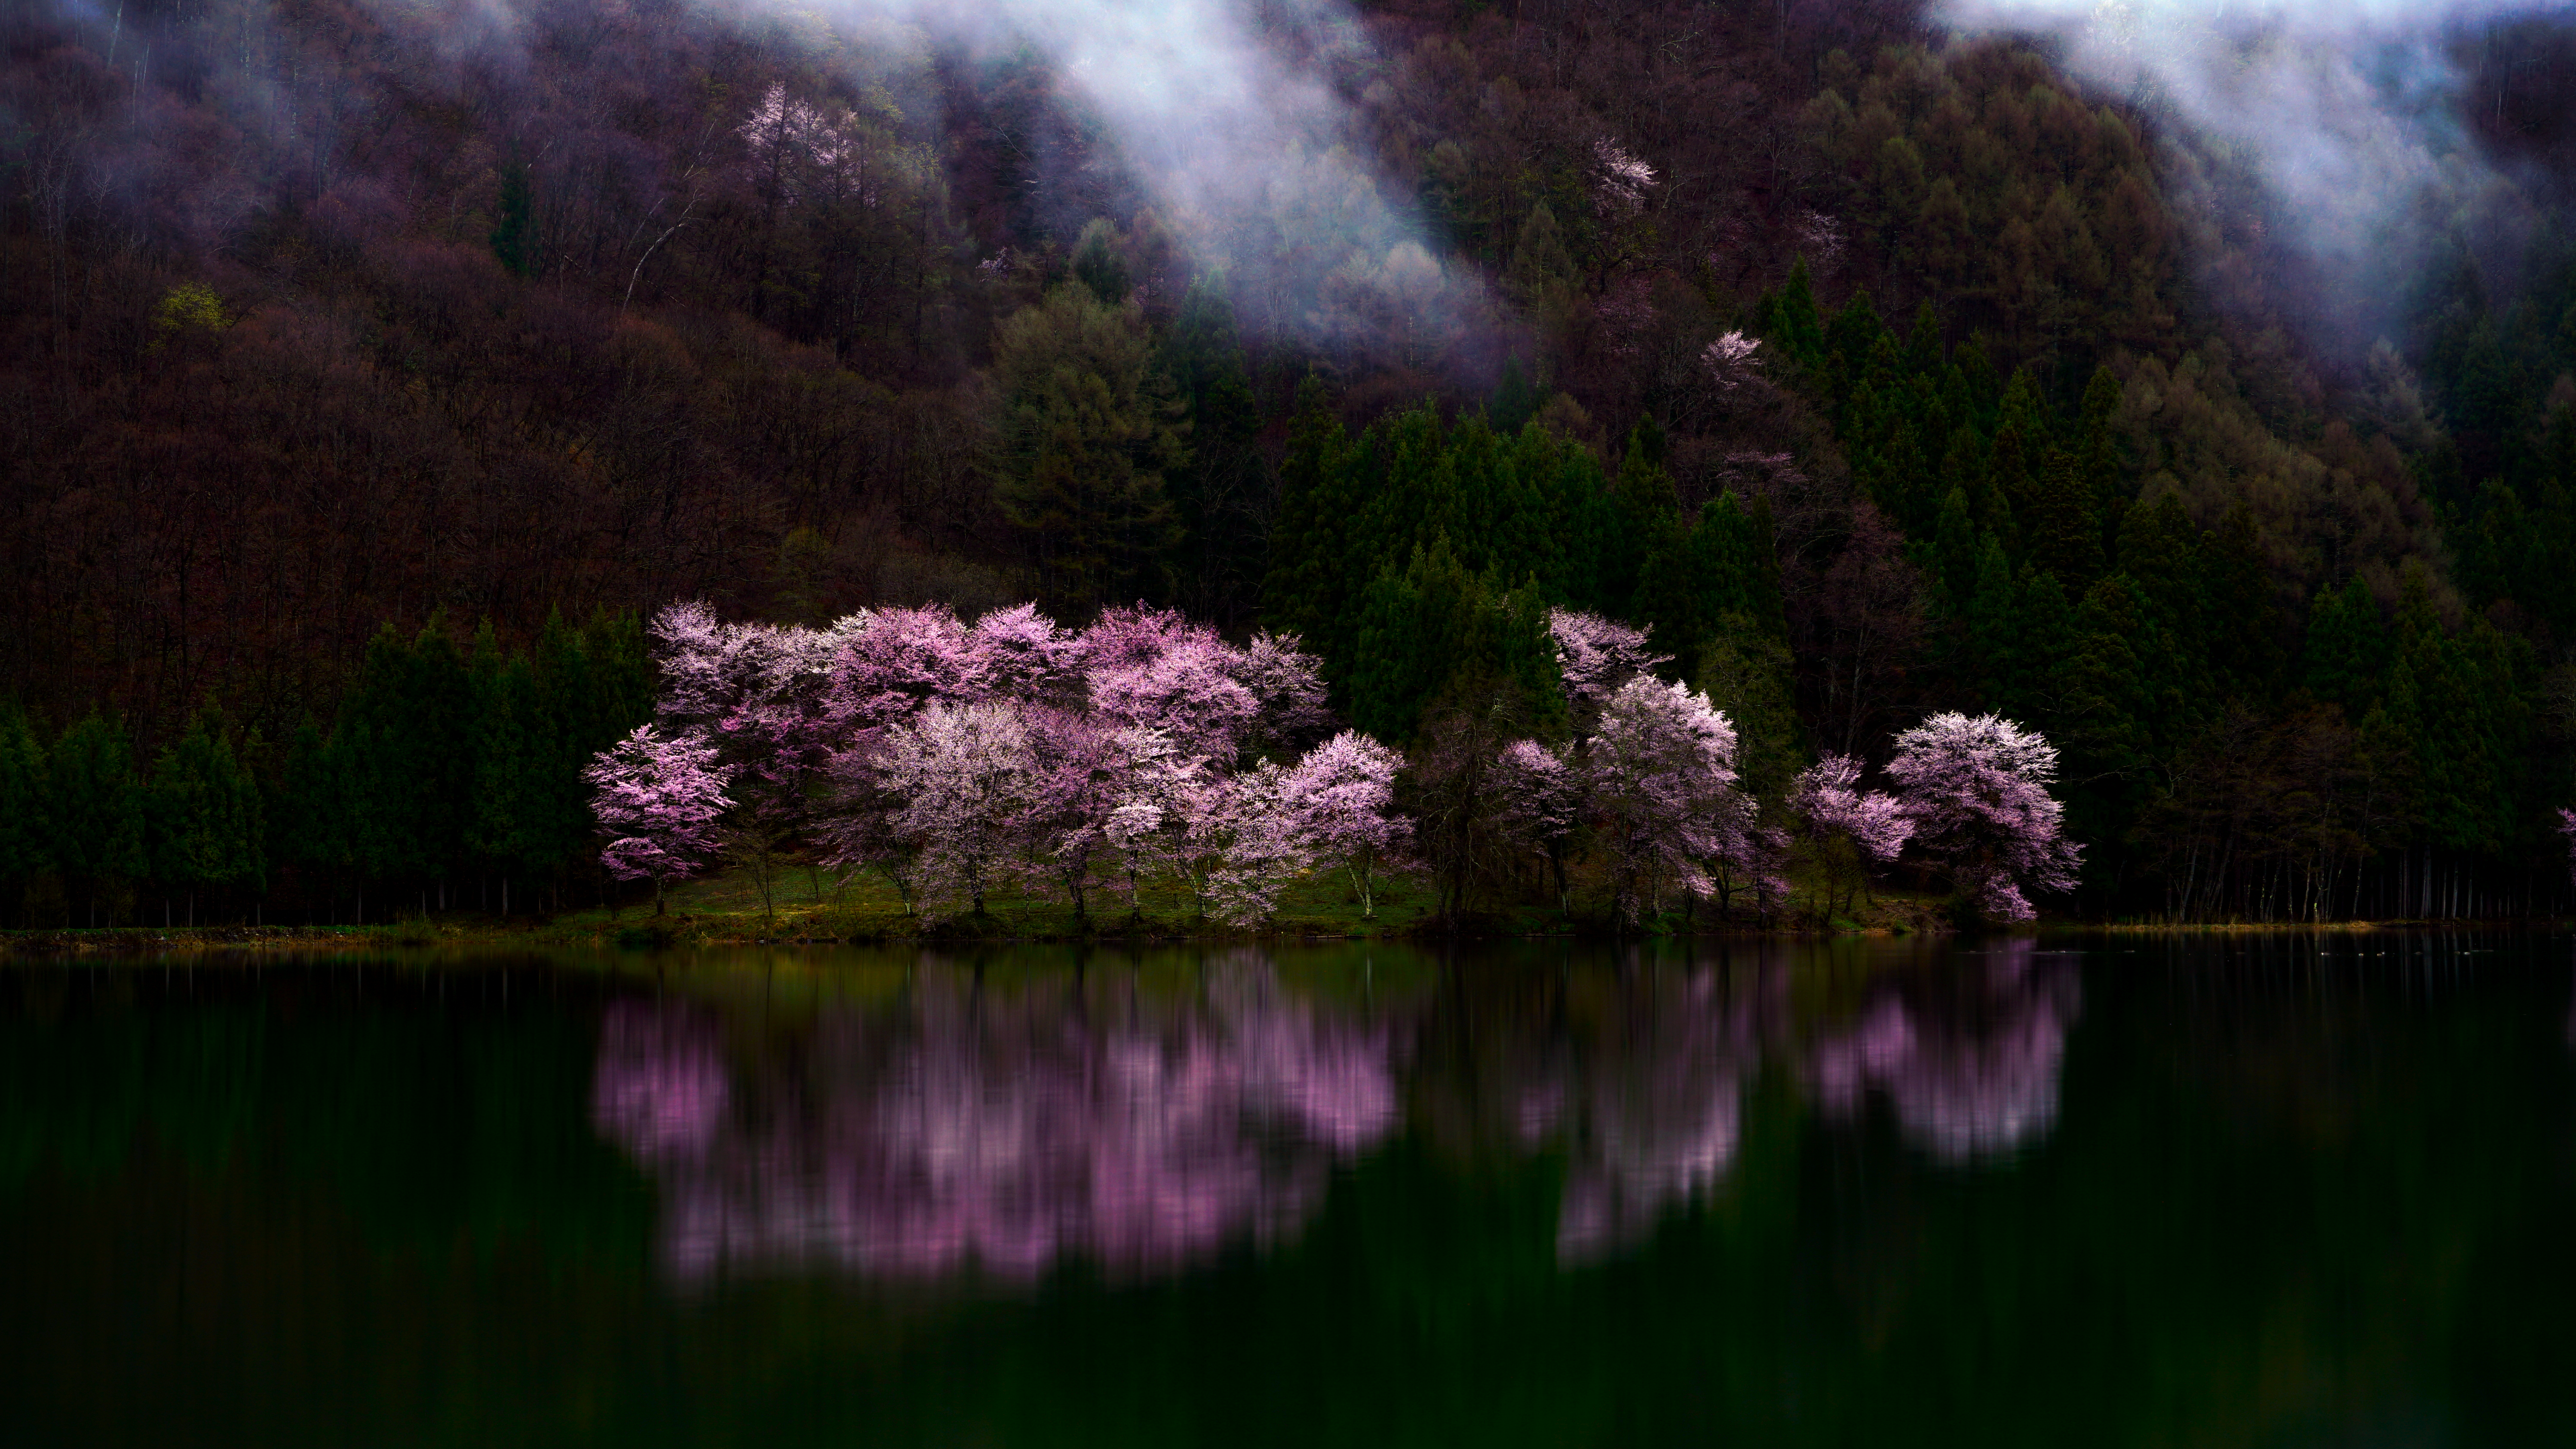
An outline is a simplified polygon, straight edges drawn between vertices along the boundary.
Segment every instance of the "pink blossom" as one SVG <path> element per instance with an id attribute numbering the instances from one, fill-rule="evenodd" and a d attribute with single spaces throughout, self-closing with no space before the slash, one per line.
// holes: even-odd
<path id="1" fill-rule="evenodd" d="M 1566 870 L 1568 846 L 1581 823 L 1585 794 L 1583 777 L 1564 752 L 1525 738 L 1506 747 L 1497 760 L 1495 783 L 1505 829 L 1548 861 L 1557 891 L 1560 909 L 1571 910 L 1571 892 Z"/>
<path id="2" fill-rule="evenodd" d="M 1702 694 L 1643 675 L 1631 678 L 1603 705 L 1597 731 L 1585 750 L 1586 777 L 1599 840 L 1613 867 L 1619 909 L 1632 922 L 1659 904 L 1668 885 L 1702 895 L 1714 888 L 1707 867 L 1714 858 L 1742 859 L 1752 854 L 1751 817 L 1733 786 L 1736 737 L 1730 722 Z"/>
<path id="3" fill-rule="evenodd" d="M 1621 625 L 1591 613 L 1551 610 L 1549 624 L 1567 699 L 1580 717 L 1587 717 L 1632 679 L 1670 660 L 1648 652 L 1648 630 Z"/>
<path id="4" fill-rule="evenodd" d="M 1343 865 L 1362 904 L 1364 918 L 1373 917 L 1375 874 L 1410 841 L 1411 823 L 1393 811 L 1393 784 L 1404 760 L 1398 752 L 1359 732 L 1345 731 L 1308 753 L 1288 776 L 1285 787 L 1293 829 L 1320 859 Z"/>
<path id="5" fill-rule="evenodd" d="M 1129 663 L 1123 651 L 1118 662 L 1093 665 L 1088 672 L 1090 704 L 1106 720 L 1123 727 L 1160 729 L 1170 735 L 1183 750 L 1230 762 L 1260 706 L 1252 692 L 1236 679 L 1232 651 L 1210 633 L 1183 637 L 1153 656 Z"/>
<path id="6" fill-rule="evenodd" d="M 1251 769 L 1213 784 L 1190 799 L 1188 866 L 1199 886 L 1203 906 L 1224 923 L 1241 928 L 1258 926 L 1275 914 L 1278 894 L 1291 880 L 1310 871 L 1315 859 L 1287 773 L 1274 762 L 1262 761 Z"/>
<path id="7" fill-rule="evenodd" d="M 1251 694 L 1256 707 L 1251 741 L 1262 748 L 1283 753 L 1293 751 L 1331 726 L 1319 659 L 1301 650 L 1301 638 L 1293 633 L 1277 635 L 1256 631 L 1247 647 L 1233 656 L 1232 671 L 1236 680 Z"/>
<path id="8" fill-rule="evenodd" d="M 1885 863 L 1897 859 L 1916 822 L 1898 798 L 1879 792 L 1861 792 L 1855 788 L 1861 772 L 1859 763 L 1847 756 L 1827 755 L 1793 781 L 1786 804 L 1817 838 L 1843 834 L 1870 856 Z"/>
<path id="9" fill-rule="evenodd" d="M 1648 192 L 1658 183 L 1656 170 L 1605 136 L 1594 142 L 1594 159 L 1599 180 L 1600 200 L 1605 210 L 1634 211 L 1642 207 Z"/>
<path id="10" fill-rule="evenodd" d="M 960 676 L 972 675 L 983 689 L 1029 701 L 1049 696 L 1066 670 L 1072 651 L 1072 639 L 1030 602 L 986 612 L 975 621 L 966 645 L 974 663 L 959 670 Z"/>
<path id="11" fill-rule="evenodd" d="M 715 823 L 730 805 L 725 787 L 732 769 L 717 763 L 717 748 L 696 734 L 665 735 L 646 724 L 600 755 L 584 772 L 584 780 L 594 788 L 593 814 L 612 839 L 602 854 L 602 862 L 617 879 L 653 879 L 659 911 L 666 884 L 693 875 L 717 847 Z"/>
<path id="12" fill-rule="evenodd" d="M 907 718 L 934 701 L 961 703 L 982 701 L 991 695 L 991 656 L 945 606 L 881 609 L 864 616 L 860 626 L 846 635 L 832 669 L 828 701 L 833 727 L 845 737 L 862 736 Z"/>
<path id="13" fill-rule="evenodd" d="M 1092 879 L 1092 857 L 1107 843 L 1106 828 L 1119 799 L 1118 782 L 1122 758 L 1113 732 L 1088 715 L 1038 705 L 1023 711 L 1035 762 L 1033 790 L 1023 821 L 1023 834 L 1032 856 L 1031 874 L 1064 887 L 1079 916 L 1087 914 L 1087 891 Z"/>
<path id="14" fill-rule="evenodd" d="M 949 913 L 962 896 L 976 916 L 984 913 L 986 889 L 1011 858 L 1017 828 L 1038 793 L 1036 761 L 1017 707 L 999 702 L 954 705 L 935 701 L 912 721 L 891 726 L 873 764 L 882 790 L 897 803 L 887 819 L 890 831 L 917 843 L 926 916 Z"/>
<path id="15" fill-rule="evenodd" d="M 1918 846 L 1947 868 L 1959 893 L 2001 919 L 2022 920 L 2034 915 L 2023 888 L 2060 892 L 2074 887 L 2081 848 L 2062 837 L 2063 807 L 2048 791 L 2056 776 L 2057 751 L 2035 732 L 1995 715 L 1972 717 L 1953 712 L 1937 714 L 1899 736 L 1888 773 L 1903 789 L 1903 806 Z"/>
<path id="16" fill-rule="evenodd" d="M 1758 375 L 1761 360 L 1758 354 L 1759 342 L 1739 330 L 1727 332 L 1711 342 L 1702 352 L 1701 360 L 1716 387 L 1722 392 L 1732 392 Z"/>

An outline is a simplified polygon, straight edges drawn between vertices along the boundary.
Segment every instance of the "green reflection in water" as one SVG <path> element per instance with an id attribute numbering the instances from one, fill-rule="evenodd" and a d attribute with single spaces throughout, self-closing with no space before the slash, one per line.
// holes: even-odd
<path id="1" fill-rule="evenodd" d="M 2576 1440 L 2567 1394 L 2570 1187 L 2568 943 L 2370 938 L 2136 943 L 1970 956 L 1915 944 L 1420 952 L 821 954 L 561 961 L 0 971 L 0 1400 L 31 1443 L 1490 1443 L 2527 1444 Z M 954 1234 L 998 1252 L 1034 1220 L 1065 1243 L 1024 1269 L 954 1257 Z"/>

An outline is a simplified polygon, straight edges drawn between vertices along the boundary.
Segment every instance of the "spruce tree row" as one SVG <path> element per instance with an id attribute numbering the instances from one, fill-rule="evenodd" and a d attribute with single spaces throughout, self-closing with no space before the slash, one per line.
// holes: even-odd
<path id="1" fill-rule="evenodd" d="M 2302 889 L 2348 892 L 2318 905 L 2323 913 L 2440 913 L 2438 893 L 2485 875 L 2488 889 L 2528 888 L 2529 863 L 2557 855 L 2550 808 L 2568 793 L 2565 766 L 2534 751 L 2545 671 L 2530 639 L 2474 614 L 2447 629 L 2433 606 L 2434 580 L 2410 561 L 2391 609 L 2357 574 L 2317 589 L 2300 614 L 2272 582 L 2256 525 L 2242 504 L 2201 528 L 2169 490 L 2143 503 L 2112 426 L 2122 389 L 2106 367 L 2076 381 L 2024 369 L 2000 378 L 1975 340 L 1949 347 L 1927 306 L 1903 334 L 1883 324 L 1863 294 L 1833 315 L 1819 314 L 1802 267 L 1758 309 L 1754 323 L 1830 420 L 1859 483 L 1906 535 L 1946 651 L 1943 688 L 1958 699 L 2036 725 L 2065 751 L 2073 833 L 2094 843 L 2087 874 L 2106 900 L 2137 870 L 2162 878 L 2173 910 L 2217 909 L 2185 898 L 2256 856 L 2295 863 Z M 2512 577 L 2546 616 L 2564 587 L 2548 517 L 2524 519 L 2506 490 L 2467 539 L 2465 573 Z"/>
<path id="2" fill-rule="evenodd" d="M 595 832 L 580 771 L 592 756 L 650 715 L 654 678 L 638 619 L 601 613 L 577 629 L 555 614 L 531 647 L 504 651 L 487 621 L 462 647 L 438 618 L 409 639 L 388 623 L 372 640 L 328 728 L 308 715 L 282 744 L 240 727 L 211 699 L 147 761 L 124 722 L 93 712 L 48 736 L 22 709 L 0 714 L 0 925 L 34 927 L 225 923 L 258 920 L 360 923 L 469 905 L 497 912 L 555 904 L 569 885 L 596 885 Z"/>
<path id="3" fill-rule="evenodd" d="M 1707 690 L 1731 710 L 1772 705 L 1785 717 L 1789 695 L 1786 637 L 1768 504 L 1723 493 L 1686 518 L 1662 455 L 1662 436 L 1650 419 L 1628 439 L 1615 475 L 1607 476 L 1589 447 L 1543 428 L 1516 398 L 1512 373 L 1492 414 L 1473 409 L 1449 421 L 1431 404 L 1383 417 L 1354 437 L 1328 408 L 1320 382 L 1302 384 L 1285 458 L 1264 594 L 1265 623 L 1298 633 L 1323 661 L 1336 705 L 1357 728 L 1385 739 L 1410 742 L 1441 703 L 1499 681 L 1542 716 L 1556 686 L 1547 612 L 1560 607 L 1650 625 L 1667 675 Z M 1515 432 L 1495 425 L 1520 415 Z"/>

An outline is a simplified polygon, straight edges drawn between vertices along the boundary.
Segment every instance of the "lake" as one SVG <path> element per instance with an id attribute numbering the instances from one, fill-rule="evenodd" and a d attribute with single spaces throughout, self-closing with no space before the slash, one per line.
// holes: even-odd
<path id="1" fill-rule="evenodd" d="M 1590 1444 L 2517 1445 L 2576 1442 L 2576 1070 L 2570 1018 L 2576 942 L 2561 936 L 2365 934 L 1404 949 L 793 951 L 568 959 L 441 957 L 0 965 L 0 1409 L 18 1445 L 1586 1445 Z"/>

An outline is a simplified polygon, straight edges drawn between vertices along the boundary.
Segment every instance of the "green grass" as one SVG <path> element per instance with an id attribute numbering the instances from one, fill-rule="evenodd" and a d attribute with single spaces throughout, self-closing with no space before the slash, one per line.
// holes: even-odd
<path id="1" fill-rule="evenodd" d="M 1061 897 L 1008 886 L 988 892 L 985 915 L 924 921 L 874 872 L 847 878 L 795 865 L 777 873 L 766 910 L 752 875 L 737 869 L 681 884 L 668 893 L 666 913 L 656 915 L 651 900 L 571 911 L 542 920 L 498 918 L 470 911 L 341 927 L 154 926 L 0 933 L 0 951 L 72 953 L 215 947 L 357 950 L 436 947 L 580 948 L 737 945 L 792 942 L 1027 941 L 1388 940 L 1436 930 L 1437 896 L 1424 878 L 1393 877 L 1378 883 L 1374 914 L 1365 915 L 1345 874 L 1317 871 L 1285 889 L 1275 919 L 1255 932 L 1200 918 L 1181 881 L 1147 880 L 1132 906 L 1123 888 L 1091 891 L 1086 919 Z M 1595 882 L 1578 881 L 1577 909 L 1569 916 L 1550 905 L 1525 904 L 1484 912 L 1467 925 L 1466 934 L 1489 937 L 1600 936 L 1618 934 Z M 1927 895 L 1880 890 L 1824 931 L 1785 928 L 1780 934 L 1902 933 L 1944 930 L 1941 900 Z M 1644 935 L 1685 935 L 1731 929 L 1704 912 L 1671 912 L 1643 923 Z"/>

